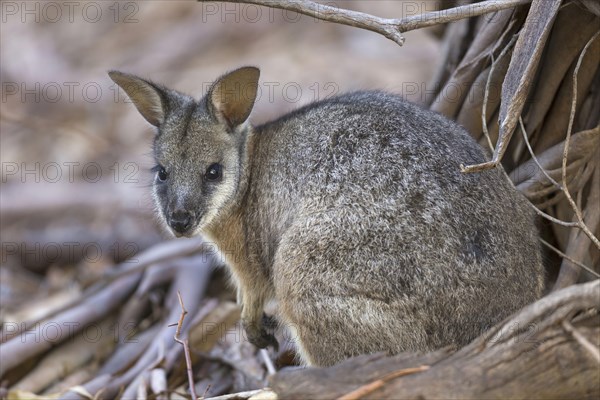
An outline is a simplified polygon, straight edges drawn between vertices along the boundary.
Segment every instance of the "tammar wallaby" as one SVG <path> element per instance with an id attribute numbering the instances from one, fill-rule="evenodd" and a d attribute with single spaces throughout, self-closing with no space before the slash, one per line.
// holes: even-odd
<path id="1" fill-rule="evenodd" d="M 108 74 L 125 91 L 144 118 L 158 129 L 153 145 L 156 162 L 153 193 L 159 215 L 175 236 L 203 235 L 217 244 L 226 259 L 242 305 L 242 324 L 250 341 L 259 347 L 277 343 L 264 327 L 263 310 L 265 302 L 274 298 L 279 306 L 275 319 L 291 331 L 300 359 L 306 365 L 327 366 L 354 355 L 383 351 L 392 354 L 407 351 L 428 351 L 447 345 L 464 345 L 516 310 L 540 297 L 543 284 L 542 260 L 532 210 L 524 199 L 497 169 L 465 175 L 458 165 L 484 162 L 484 152 L 462 127 L 435 113 L 420 108 L 394 95 L 376 91 L 350 93 L 310 104 L 256 128 L 248 120 L 258 92 L 259 69 L 245 66 L 218 78 L 200 100 L 130 74 L 113 71 Z"/>

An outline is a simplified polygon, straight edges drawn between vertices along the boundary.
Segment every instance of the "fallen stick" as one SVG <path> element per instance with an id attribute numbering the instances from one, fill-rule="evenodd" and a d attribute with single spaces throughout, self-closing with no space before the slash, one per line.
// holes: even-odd
<path id="1" fill-rule="evenodd" d="M 116 267 L 114 272 L 102 278 L 82 294 L 83 297 L 89 298 L 103 291 L 107 285 L 125 276 L 140 272 L 153 264 L 163 262 L 171 259 L 188 255 L 208 250 L 206 258 L 215 251 L 200 238 L 193 238 L 195 239 L 172 241 L 162 243 L 151 248 L 137 255 L 136 254 L 137 262 L 133 264 L 130 260 L 120 264 Z M 18 329 L 14 330 L 9 333 L 3 332 L 0 336 L 0 342 L 4 343 L 20 333 L 40 323 L 75 307 L 80 303 L 80 299 L 77 298 L 48 314 L 33 321 L 26 322 L 19 325 Z"/>
<path id="2" fill-rule="evenodd" d="M 19 335 L 13 337 L 6 342 L 0 345 L 0 351 L 2 358 L 0 365 L 0 377 L 26 360 L 43 352 L 69 339 L 92 323 L 103 318 L 122 302 L 134 289 L 140 278 L 140 274 L 133 274 L 111 283 L 93 296 L 87 297 L 73 308 L 66 310 L 50 319 L 45 320 L 30 327 Z M 52 336 L 56 332 L 57 337 Z"/>

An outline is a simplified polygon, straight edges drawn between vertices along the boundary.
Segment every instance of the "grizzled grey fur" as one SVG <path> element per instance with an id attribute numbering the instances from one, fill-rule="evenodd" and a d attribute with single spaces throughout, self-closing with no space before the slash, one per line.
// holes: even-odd
<path id="1" fill-rule="evenodd" d="M 238 289 L 243 325 L 250 341 L 260 347 L 276 343 L 263 327 L 263 305 L 270 299 L 278 300 L 277 320 L 291 331 L 304 364 L 326 366 L 353 355 L 376 352 L 429 351 L 449 344 L 464 345 L 508 315 L 540 296 L 543 284 L 543 271 L 533 213 L 524 199 L 497 169 L 471 175 L 460 172 L 459 163 L 472 164 L 484 162 L 482 150 L 463 128 L 441 116 L 383 92 L 357 92 L 314 103 L 261 126 L 252 127 L 247 120 L 256 98 L 259 70 L 247 66 L 220 77 L 200 101 L 135 76 L 114 71 L 109 76 L 125 90 L 143 116 L 158 128 L 154 148 L 158 168 L 153 190 L 158 213 L 176 236 L 204 235 L 215 241 L 225 256 Z"/>

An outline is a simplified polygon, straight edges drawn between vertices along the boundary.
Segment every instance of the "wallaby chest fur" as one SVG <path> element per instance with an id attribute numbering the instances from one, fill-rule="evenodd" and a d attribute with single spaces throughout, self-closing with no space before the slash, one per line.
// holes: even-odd
<path id="1" fill-rule="evenodd" d="M 262 347 L 273 341 L 261 325 L 264 302 L 274 297 L 278 304 L 277 319 L 290 331 L 303 361 L 311 365 L 330 365 L 350 356 L 380 351 L 392 352 L 432 350 L 450 344 L 463 345 L 517 309 L 537 298 L 542 292 L 542 264 L 533 212 L 498 169 L 475 174 L 462 174 L 458 165 L 484 162 L 482 150 L 463 128 L 439 115 L 413 105 L 392 94 L 380 92 L 355 92 L 312 104 L 256 128 L 245 122 L 255 100 L 217 98 L 225 83 L 237 82 L 254 85 L 259 76 L 249 69 L 240 69 L 219 79 L 206 97 L 199 101 L 127 74 L 110 75 L 125 89 L 144 116 L 159 128 L 154 151 L 165 181 L 156 183 L 155 194 L 158 211 L 174 232 L 183 235 L 204 234 L 216 242 L 228 262 L 243 306 L 242 319 L 250 341 Z M 135 85 L 145 100 L 131 94 L 124 85 Z M 212 182 L 216 168 L 223 173 L 218 181 Z"/>

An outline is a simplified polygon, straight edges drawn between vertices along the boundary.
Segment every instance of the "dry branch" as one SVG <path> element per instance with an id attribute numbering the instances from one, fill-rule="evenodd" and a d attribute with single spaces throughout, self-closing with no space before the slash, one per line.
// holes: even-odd
<path id="1" fill-rule="evenodd" d="M 491 161 L 481 164 L 462 167 L 463 172 L 476 172 L 495 167 L 499 164 L 507 148 L 526 100 L 547 39 L 561 4 L 561 0 L 533 0 L 530 8 L 528 17 L 519 36 L 502 88 L 502 100 L 500 108 L 500 135 Z"/>
<path id="2" fill-rule="evenodd" d="M 496 13 L 480 26 L 462 59 L 438 93 L 436 98 L 431 105 L 431 109 L 441 113 L 454 120 L 462 113 L 467 115 L 468 111 L 462 111 L 461 107 L 470 106 L 473 100 L 468 97 L 468 88 L 478 90 L 473 84 L 486 68 L 490 59 L 496 52 L 503 51 L 510 45 L 518 26 L 515 22 L 515 10 L 508 9 L 496 12 Z M 457 88 L 461 88 L 456 96 L 451 95 Z"/>
<path id="3" fill-rule="evenodd" d="M 156 329 L 144 351 L 139 354 L 139 347 L 128 343 L 124 345 L 131 348 L 130 357 L 120 357 L 118 347 L 112 359 L 107 361 L 107 365 L 112 365 L 113 369 L 103 368 L 104 374 L 100 374 L 94 379 L 81 385 L 88 393 L 96 395 L 102 390 L 102 397 L 113 398 L 124 389 L 123 398 L 133 398 L 137 396 L 139 386 L 145 384 L 146 375 L 162 363 L 173 368 L 173 363 L 165 362 L 166 358 L 174 358 L 181 353 L 181 347 L 173 339 L 176 329 L 168 326 L 171 321 L 177 320 L 181 313 L 177 306 L 178 298 L 177 294 L 180 290 L 186 300 L 188 310 L 193 316 L 200 310 L 203 296 L 211 275 L 214 264 L 214 258 L 201 254 L 195 256 L 196 262 L 180 268 L 172 283 L 164 302 L 167 313 L 152 329 Z M 187 332 L 191 324 L 190 320 L 182 322 L 182 331 Z M 115 365 L 123 365 L 129 362 L 124 371 L 114 369 Z M 66 392 L 62 398 L 67 399 L 73 397 L 72 392 Z M 125 276 L 118 280 L 117 282 L 130 277 Z"/>
<path id="4" fill-rule="evenodd" d="M 292 11 L 318 19 L 376 32 L 402 46 L 405 40 L 401 33 L 440 24 L 444 24 L 522 5 L 529 3 L 533 0 L 487 0 L 479 3 L 461 6 L 442 11 L 430 12 L 398 19 L 379 18 L 369 14 L 330 6 L 307 0 L 225 0 L 225 2 L 251 4 Z M 214 0 L 197 0 L 201 2 L 214 2 Z"/>
<path id="5" fill-rule="evenodd" d="M 549 195 L 558 190 L 562 190 L 562 186 L 559 183 L 562 173 L 561 165 L 564 152 L 564 141 L 541 153 L 539 153 L 510 173 L 511 178 L 517 187 L 530 201 L 535 202 L 539 199 Z M 569 160 L 571 164 L 581 161 L 583 163 L 588 162 L 594 154 L 594 150 L 600 145 L 600 126 L 595 128 L 584 131 L 578 132 L 572 136 L 569 152 Z M 524 137 L 524 141 L 533 155 L 534 153 L 526 137 L 526 132 L 523 130 Z M 568 180 L 573 179 L 569 173 Z"/>
<path id="6" fill-rule="evenodd" d="M 547 247 L 556 253 L 561 257 L 575 265 L 585 270 L 591 274 L 593 276 L 600 279 L 600 275 L 589 267 L 573 259 L 546 241 L 542 239 L 540 239 L 540 241 L 543 245 Z"/>
<path id="7" fill-rule="evenodd" d="M 212 303 L 206 305 L 206 314 L 201 315 L 192 322 L 192 326 L 189 335 L 190 346 L 200 352 L 207 352 L 211 350 L 224 331 L 233 327 L 240 317 L 241 311 L 239 306 L 232 302 L 221 302 L 220 304 Z"/>
<path id="8" fill-rule="evenodd" d="M 79 369 L 96 358 L 101 354 L 112 350 L 114 346 L 111 335 L 104 335 L 100 336 L 99 340 L 90 341 L 84 335 L 80 335 L 66 343 L 65 345 L 54 349 L 39 362 L 35 366 L 25 377 L 14 385 L 22 390 L 34 393 L 39 393 L 53 383 L 74 371 Z M 109 318 L 101 323 L 99 327 L 99 332 L 106 332 L 115 319 Z M 60 369 L 55 367 L 60 365 Z"/>
<path id="9" fill-rule="evenodd" d="M 532 104 L 525 121 L 529 132 L 533 133 L 540 128 L 554 100 L 557 96 L 559 89 L 572 64 L 577 58 L 588 41 L 594 34 L 598 28 L 593 15 L 585 15 L 579 7 L 571 5 L 560 11 L 555 21 L 552 33 L 548 40 L 545 57 L 540 66 L 538 81 L 544 84 L 537 86 L 532 96 L 535 100 Z"/>
<path id="10" fill-rule="evenodd" d="M 398 371 L 393 372 L 388 374 L 381 378 L 375 381 L 362 386 L 353 391 L 342 396 L 337 399 L 340 400 L 358 400 L 374 392 L 384 386 L 388 382 L 394 379 L 404 376 L 425 371 L 431 367 L 423 365 L 425 366 L 414 367 L 416 368 L 404 368 Z"/>
<path id="11" fill-rule="evenodd" d="M 498 61 L 493 61 L 489 71 L 485 87 L 484 95 L 482 100 L 481 111 L 481 122 L 483 134 L 491 151 L 493 151 L 494 146 L 491 139 L 487 125 L 487 113 L 489 98 L 490 86 L 498 65 L 502 61 L 504 60 L 505 68 L 501 68 L 500 73 L 501 71 L 502 77 L 506 72 L 509 55 L 512 51 L 512 47 L 516 40 L 516 36 L 513 36 L 509 43 L 504 47 L 498 57 Z"/>
<path id="12" fill-rule="evenodd" d="M 600 278 L 599 274 L 588 267 L 584 266 L 576 260 L 585 261 L 586 256 L 591 248 L 591 242 L 588 238 L 583 236 L 582 231 L 578 230 L 571 230 L 566 252 L 563 257 L 564 259 L 561 265 L 559 275 L 554 285 L 553 290 L 560 289 L 576 283 L 580 275 L 582 267 L 593 276 Z M 590 191 L 587 201 L 588 205 L 584 212 L 583 218 L 589 224 L 591 231 L 596 231 L 600 225 L 600 207 L 597 206 L 600 204 L 600 187 L 597 183 L 591 185 Z M 594 173 L 600 179 L 600 170 L 596 169 Z"/>
<path id="13" fill-rule="evenodd" d="M 600 251 L 600 240 L 598 240 L 590 230 L 585 223 L 580 209 L 571 196 L 567 183 L 566 172 L 569 147 L 575 114 L 577 101 L 577 80 L 580 67 L 587 50 L 596 38 L 600 37 L 600 31 L 598 31 L 588 42 L 582 51 L 578 59 L 573 75 L 573 90 L 569 122 L 563 153 L 562 162 L 562 189 L 577 218 L 579 228 L 586 234 Z"/>
<path id="14" fill-rule="evenodd" d="M 141 272 L 156 263 L 164 262 L 172 259 L 206 251 L 211 255 L 212 251 L 208 249 L 203 240 L 199 238 L 194 239 L 173 241 L 162 243 L 147 250 L 137 255 L 135 262 L 128 260 L 116 267 L 106 276 L 101 279 L 94 285 L 84 292 L 84 297 L 89 299 L 106 292 L 112 283 L 130 275 Z M 8 334 L 3 333 L 0 338 L 4 342 L 26 330 L 43 322 L 72 309 L 80 303 L 80 299 L 74 299 L 61 307 L 44 316 L 37 319 L 20 324 L 18 329 Z M 2 368 L 0 365 L 0 372 Z"/>
<path id="15" fill-rule="evenodd" d="M 29 358 L 37 355 L 67 340 L 72 339 L 73 335 L 87 327 L 91 323 L 100 319 L 107 315 L 127 297 L 134 289 L 140 278 L 140 273 L 127 276 L 120 280 L 113 282 L 100 292 L 87 298 L 72 308 L 64 311 L 54 317 L 46 319 L 39 323 L 30 326 L 31 329 L 36 329 L 38 333 L 30 334 L 26 331 L 23 335 L 16 336 L 1 345 L 2 361 L 0 365 L 0 376 Z M 44 337 L 40 337 L 40 332 L 44 332 L 46 327 L 55 326 L 60 328 L 60 335 L 54 340 L 49 340 Z"/>

